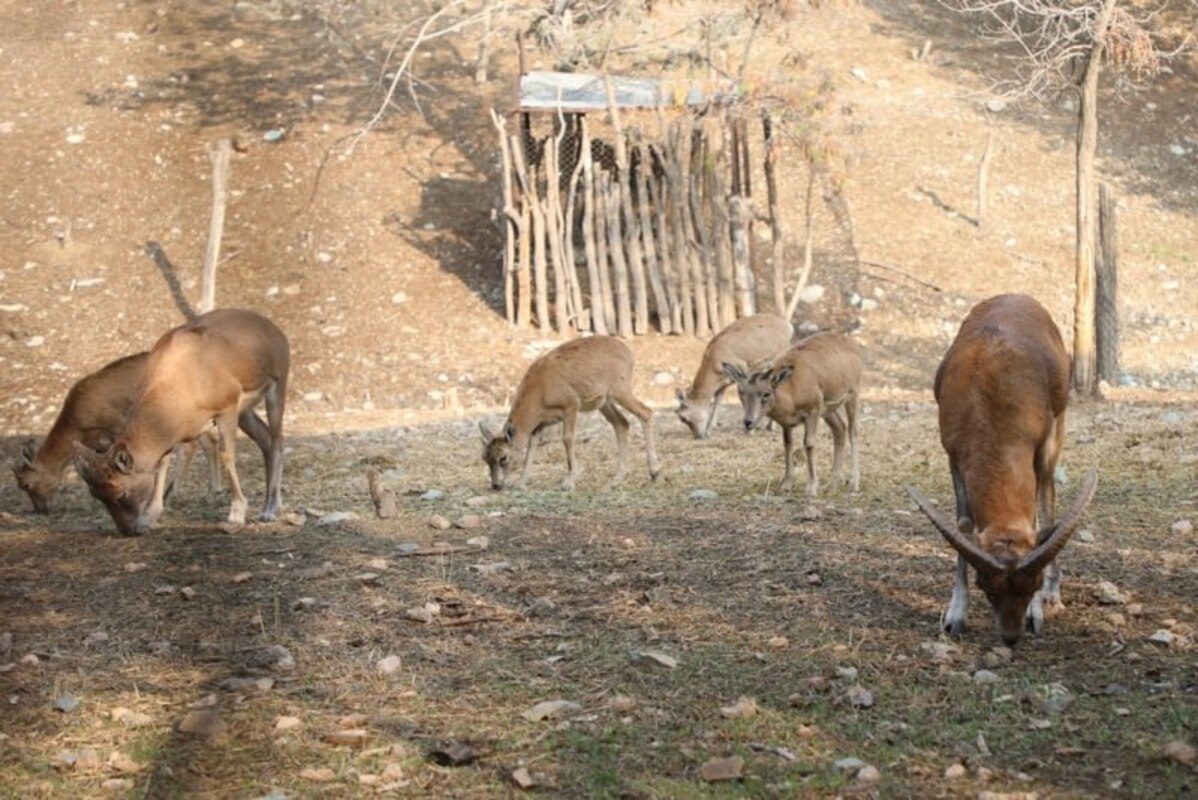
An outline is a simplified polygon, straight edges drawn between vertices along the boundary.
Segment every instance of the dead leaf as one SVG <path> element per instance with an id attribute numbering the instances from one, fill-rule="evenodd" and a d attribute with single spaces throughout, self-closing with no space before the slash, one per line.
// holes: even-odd
<path id="1" fill-rule="evenodd" d="M 1163 754 L 1168 758 L 1186 765 L 1195 763 L 1198 758 L 1198 750 L 1192 745 L 1185 741 L 1180 740 L 1176 740 L 1169 743 L 1164 749 Z"/>
<path id="2" fill-rule="evenodd" d="M 700 777 L 705 783 L 740 780 L 743 778 L 744 759 L 735 756 L 727 758 L 714 758 L 703 764 L 700 769 Z"/>
<path id="3" fill-rule="evenodd" d="M 275 722 L 275 731 L 284 731 L 293 729 L 299 727 L 302 723 L 298 717 L 290 716 L 279 716 Z"/>
<path id="4" fill-rule="evenodd" d="M 511 778 L 514 784 L 519 788 L 523 790 L 527 790 L 536 786 L 537 782 L 533 777 L 526 767 L 520 767 L 512 771 Z"/>
<path id="5" fill-rule="evenodd" d="M 306 780 L 319 783 L 326 783 L 335 780 L 336 776 L 332 769 L 327 767 L 321 767 L 317 768 L 309 767 L 300 771 L 300 777 Z"/>
<path id="6" fill-rule="evenodd" d="M 226 723 L 222 720 L 217 712 L 206 710 L 194 710 L 187 713 L 179 727 L 180 732 L 206 738 L 215 738 L 223 734 L 227 729 Z"/>
<path id="7" fill-rule="evenodd" d="M 677 667 L 679 663 L 677 659 L 666 654 L 655 651 L 632 651 L 631 655 L 634 662 L 638 663 L 655 664 L 669 669 L 673 669 Z"/>
<path id="8" fill-rule="evenodd" d="M 244 571 L 232 576 L 231 583 L 238 584 L 248 581 L 253 577 L 253 573 L 248 571 Z"/>
<path id="9" fill-rule="evenodd" d="M 326 743 L 339 746 L 343 746 L 360 747 L 367 743 L 371 737 L 370 733 L 364 729 L 358 728 L 333 731 L 325 734 L 322 738 Z"/>

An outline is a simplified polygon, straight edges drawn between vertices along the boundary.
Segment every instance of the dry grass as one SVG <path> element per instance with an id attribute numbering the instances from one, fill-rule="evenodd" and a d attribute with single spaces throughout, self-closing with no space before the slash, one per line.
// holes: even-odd
<path id="1" fill-rule="evenodd" d="M 733 434 L 731 408 L 714 440 L 693 443 L 665 412 L 655 419 L 665 474 L 649 485 L 638 434 L 633 438 L 634 469 L 624 487 L 609 487 L 615 443 L 599 417 L 586 420 L 579 452 L 584 472 L 573 495 L 554 491 L 563 467 L 560 444 L 546 443 L 527 493 L 487 494 L 475 430 L 466 422 L 293 438 L 286 485 L 289 506 L 357 511 L 363 519 L 329 527 L 254 526 L 231 536 L 214 528 L 225 506 L 197 496 L 199 475 L 169 512 L 164 529 L 139 540 L 104 536 L 110 525 L 77 485 L 68 487 L 51 519 L 6 516 L 0 570 L 0 620 L 16 641 L 4 664 L 33 651 L 41 663 L 1 672 L 0 796 L 99 796 L 114 770 L 55 770 L 57 754 L 91 745 L 104 762 L 115 749 L 138 761 L 129 796 L 263 796 L 276 786 L 291 796 L 373 796 L 385 769 L 398 796 L 495 797 L 511 794 L 510 772 L 523 763 L 556 796 L 836 795 L 854 787 L 832 762 L 853 755 L 879 767 L 885 796 L 969 796 L 984 786 L 1065 798 L 1112 794 L 1179 796 L 1198 787 L 1195 771 L 1160 757 L 1166 742 L 1195 737 L 1193 649 L 1157 649 L 1146 637 L 1160 627 L 1194 625 L 1198 575 L 1191 563 L 1196 539 L 1169 534 L 1170 523 L 1195 511 L 1195 468 L 1182 431 L 1194 429 L 1194 414 L 1176 406 L 1095 407 L 1074 414 L 1066 465 L 1072 475 L 1097 462 L 1101 489 L 1086 519 L 1098 541 L 1071 544 L 1065 554 L 1067 611 L 1039 638 L 1022 643 L 994 686 L 976 686 L 969 677 L 996 643 L 980 596 L 974 596 L 973 629 L 942 664 L 920 647 L 933 640 L 952 575 L 948 549 L 910 511 L 900 487 L 913 481 L 941 499 L 950 494 L 929 404 L 867 403 L 860 496 L 830 492 L 815 503 L 821 518 L 802 522 L 803 499 L 766 492 L 781 472 L 778 434 Z M 426 519 L 474 511 L 487 515 L 488 551 L 448 557 L 398 557 L 398 544 L 462 543 L 478 531 L 434 531 Z M 400 520 L 371 520 L 364 472 L 393 466 L 390 483 L 404 494 Z M 198 740 L 177 730 L 189 707 L 211 695 L 229 731 L 217 740 Z M 1113 580 L 1145 608 L 1115 626 L 1092 596 L 1099 580 Z M 747 779 L 733 788 L 703 785 L 697 768 L 711 756 L 744 756 Z M 878 702 L 867 712 L 851 709 L 835 670 L 851 665 Z M 371 738 L 361 749 L 329 745 L 321 737 L 357 713 Z M 541 700 L 577 701 L 583 710 L 556 721 L 529 722 L 520 714 Z M 466 766 L 439 766 L 429 755 L 452 742 L 471 742 L 481 757 Z M 754 696 L 763 711 L 752 719 L 724 720 L 717 710 L 742 695 Z M 241 694 L 219 687 L 230 676 L 273 676 L 272 689 Z M 648 649 L 677 657 L 674 670 L 634 661 L 629 652 Z M 407 619 L 405 610 L 433 601 L 443 610 L 431 625 Z M 1065 685 L 1072 702 L 1061 712 L 1044 710 L 1053 683 Z M 260 465 L 245 456 L 250 498 L 261 497 Z M 387 654 L 401 656 L 400 672 L 383 678 L 374 665 Z M 111 718 L 120 706 L 148 716 L 140 728 Z M 272 669 L 275 644 L 294 655 L 294 670 Z M 358 579 L 378 557 L 389 562 L 374 586 Z M 83 701 L 68 715 L 51 707 L 64 691 Z M 948 783 L 942 771 L 960 760 L 969 766 L 966 778 Z M 327 784 L 301 778 L 301 770 L 324 767 L 333 773 Z M 790 748 L 796 761 L 750 748 L 753 743 Z M 471 565 L 509 561 L 512 571 L 479 573 Z M 447 492 L 443 501 L 421 502 L 416 494 L 431 486 Z M 720 492 L 715 502 L 687 499 L 697 486 Z M 165 586 L 192 587 L 196 597 L 155 593 Z M 274 730 L 280 715 L 302 720 L 293 731 Z M 818 449 L 826 478 L 831 444 L 824 435 Z M 3 487 L 7 507 L 17 504 L 14 486 Z"/>

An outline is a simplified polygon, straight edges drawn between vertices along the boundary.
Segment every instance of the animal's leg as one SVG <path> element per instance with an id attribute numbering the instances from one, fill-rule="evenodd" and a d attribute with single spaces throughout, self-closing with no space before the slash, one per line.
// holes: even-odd
<path id="1" fill-rule="evenodd" d="M 629 387 L 625 386 L 612 394 L 612 399 L 639 419 L 642 423 L 646 446 L 650 478 L 655 481 L 660 472 L 654 441 L 652 425 L 652 410 L 633 395 Z"/>
<path id="2" fill-rule="evenodd" d="M 174 450 L 179 456 L 175 469 L 168 477 L 164 492 L 164 499 L 172 495 L 176 487 L 182 485 L 199 445 L 198 442 L 185 442 L 178 445 Z"/>
<path id="3" fill-rule="evenodd" d="M 794 482 L 794 471 L 793 467 L 794 455 L 793 428 L 786 425 L 781 425 L 783 438 L 784 450 L 784 476 L 779 486 L 779 491 L 788 492 L 793 488 Z"/>
<path id="4" fill-rule="evenodd" d="M 236 525 L 244 525 L 247 507 L 247 501 L 242 491 L 236 469 L 235 458 L 235 446 L 237 427 L 237 416 L 231 413 L 220 416 L 216 420 L 217 429 L 220 435 L 220 447 L 222 462 L 229 477 L 232 500 L 228 517 L 228 521 Z"/>
<path id="5" fill-rule="evenodd" d="M 622 482 L 626 476 L 628 443 L 630 424 L 628 420 L 609 399 L 599 410 L 612 426 L 616 435 L 618 455 L 617 471 L 614 479 L 616 483 Z"/>
<path id="6" fill-rule="evenodd" d="M 950 601 L 943 620 L 943 630 L 955 638 L 963 634 L 967 627 L 967 619 L 969 603 L 968 570 L 968 564 L 963 556 L 958 556 L 955 580 Z"/>
<path id="7" fill-rule="evenodd" d="M 571 491 L 575 488 L 575 484 L 577 472 L 574 450 L 574 439 L 578 415 L 578 406 L 571 406 L 564 410 L 562 437 L 567 463 L 567 473 L 561 484 L 564 490 Z"/>
<path id="8" fill-rule="evenodd" d="M 171 464 L 173 460 L 173 451 L 166 454 L 160 461 L 155 475 L 153 493 L 151 501 L 144 513 L 147 528 L 153 529 L 164 508 L 164 504 Z"/>
<path id="9" fill-rule="evenodd" d="M 265 422 L 251 409 L 245 409 L 238 417 L 238 427 L 257 444 L 264 458 L 266 481 L 266 497 L 259 518 L 264 521 L 272 521 L 277 518 L 281 505 L 281 495 L 278 487 L 272 484 L 275 474 L 275 460 L 281 458 L 281 444 L 276 454 L 275 439 L 271 427 Z M 266 397 L 269 417 L 270 398 L 272 390 L 268 389 Z"/>
<path id="10" fill-rule="evenodd" d="M 962 533 L 974 533 L 974 522 L 965 489 L 965 485 L 962 477 L 955 466 L 949 465 L 953 483 L 956 505 L 958 531 Z"/>
<path id="11" fill-rule="evenodd" d="M 814 461 L 814 449 L 819 417 L 813 412 L 804 417 L 804 447 L 806 459 L 808 480 L 806 486 L 806 495 L 814 498 L 818 493 L 819 483 Z"/>
<path id="12" fill-rule="evenodd" d="M 1037 526 L 1040 531 L 1050 531 L 1055 521 L 1055 504 L 1056 496 L 1055 477 L 1056 463 L 1064 440 L 1064 417 L 1063 413 L 1054 420 L 1052 431 L 1037 455 L 1036 471 L 1037 477 L 1037 507 L 1038 515 Z M 1029 605 L 1027 621 L 1028 629 L 1038 632 L 1045 618 L 1054 616 L 1065 609 L 1060 594 L 1061 572 L 1059 556 L 1044 570 L 1044 582 Z"/>
<path id="13" fill-rule="evenodd" d="M 858 448 L 859 440 L 859 400 L 855 390 L 845 402 L 845 412 L 847 421 L 851 468 L 851 488 L 853 492 L 859 491 L 859 481 L 860 477 Z"/>
<path id="14" fill-rule="evenodd" d="M 707 421 L 704 431 L 704 436 L 709 436 L 711 431 L 715 426 L 716 418 L 718 415 L 718 408 L 724 393 L 732 384 L 730 383 L 724 383 L 718 388 L 714 394 L 711 402 Z"/>
<path id="15" fill-rule="evenodd" d="M 219 437 L 214 428 L 210 427 L 198 438 L 198 444 L 203 451 L 208 468 L 208 491 L 210 496 L 214 496 L 220 493 L 223 488 L 223 482 L 219 457 Z"/>
<path id="16" fill-rule="evenodd" d="M 517 489 L 523 489 L 526 485 L 527 480 L 530 474 L 533 454 L 538 438 L 536 435 L 529 435 L 525 449 L 525 455 L 520 474 L 513 486 Z"/>
<path id="17" fill-rule="evenodd" d="M 847 426 L 840 416 L 838 411 L 834 409 L 825 410 L 823 419 L 831 430 L 833 438 L 833 451 L 832 484 L 837 485 L 841 482 L 842 478 L 845 443 Z"/>

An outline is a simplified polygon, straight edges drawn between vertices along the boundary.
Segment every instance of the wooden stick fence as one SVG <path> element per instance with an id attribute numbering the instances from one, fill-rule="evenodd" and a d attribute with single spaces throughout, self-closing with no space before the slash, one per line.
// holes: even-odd
<path id="1" fill-rule="evenodd" d="M 654 132 L 626 128 L 609 80 L 606 84 L 611 128 L 605 141 L 595 137 L 587 114 L 558 111 L 537 118 L 551 121 L 551 130 L 538 139 L 532 133 L 532 115 L 523 111 L 507 119 L 491 111 L 502 158 L 502 216 L 505 233 L 503 254 L 505 311 L 509 324 L 524 327 L 534 323 L 543 331 L 584 331 L 628 337 L 651 332 L 706 336 L 738 319 L 758 312 L 753 225 L 759 218 L 753 206 L 750 120 L 742 109 L 715 110 L 697 117 L 686 111 L 669 121 L 659 109 Z M 790 315 L 810 269 L 811 215 L 808 207 L 806 226 L 807 267 L 788 305 L 783 260 L 783 224 L 778 218 L 778 144 L 774 122 L 767 116 L 760 121 L 770 246 L 759 260 L 771 264 L 770 303 L 778 314 Z"/>

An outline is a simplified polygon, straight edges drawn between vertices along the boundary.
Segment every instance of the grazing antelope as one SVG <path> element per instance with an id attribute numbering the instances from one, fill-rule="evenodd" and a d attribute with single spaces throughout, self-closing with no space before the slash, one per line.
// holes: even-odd
<path id="1" fill-rule="evenodd" d="M 567 473 L 562 483 L 564 489 L 573 490 L 577 473 L 574 452 L 574 436 L 579 413 L 598 410 L 612 426 L 616 434 L 618 450 L 617 482 L 623 480 L 626 470 L 629 422 L 616 406 L 622 407 L 641 420 L 644 430 L 650 477 L 654 481 L 659 472 L 652 431 L 652 410 L 633 395 L 630 385 L 635 363 L 633 353 L 623 341 L 610 336 L 592 336 L 571 341 L 561 345 L 536 360 L 529 368 L 519 384 L 511 410 L 501 433 L 493 433 L 483 422 L 479 423 L 484 445 L 483 457 L 490 470 L 492 489 L 503 490 L 514 455 L 523 449 L 524 460 L 517 486 L 522 486 L 528 477 L 537 432 L 560 421 L 563 426 L 562 437 L 567 463 Z"/>
<path id="2" fill-rule="evenodd" d="M 110 446 L 123 426 L 144 375 L 148 354 L 144 352 L 121 358 L 82 378 L 72 386 L 50 431 L 40 447 L 31 438 L 22 447 L 21 462 L 14 470 L 18 485 L 29 497 L 36 513 L 48 513 L 50 499 L 60 485 L 63 474 L 73 455 L 73 443 L 78 442 L 91 450 L 100 451 Z M 210 490 L 220 490 L 219 466 L 207 436 L 200 439 L 208 458 L 210 470 Z M 194 453 L 195 445 L 188 445 L 176 478 L 181 479 Z M 165 484 L 157 487 L 155 504 L 160 507 L 163 495 L 170 491 Z"/>
<path id="3" fill-rule="evenodd" d="M 1055 559 L 1076 528 L 1096 489 L 1097 473 L 1091 471 L 1065 517 L 1053 525 L 1055 498 L 1054 471 L 1065 436 L 1065 413 L 1070 382 L 1070 363 L 1058 328 L 1044 307 L 1028 295 L 1003 294 L 981 302 L 970 311 L 935 375 L 934 391 L 939 408 L 940 439 L 948 456 L 958 515 L 955 523 L 912 487 L 907 491 L 958 554 L 956 577 L 943 628 L 954 637 L 965 631 L 969 600 L 968 566 L 974 566 L 979 584 L 994 609 L 999 634 L 1009 644 L 1015 644 L 1026 626 L 1038 634 L 1043 624 L 1046 603 L 1051 611 L 1060 611 L 1060 572 Z"/>
<path id="4" fill-rule="evenodd" d="M 759 314 L 739 319 L 720 332 L 708 343 L 693 381 L 686 391 L 677 390 L 676 394 L 679 405 L 676 411 L 677 416 L 689 428 L 696 439 L 707 439 L 715 420 L 717 407 L 725 390 L 733 384 L 724 371 L 723 365 L 730 364 L 744 371 L 752 370 L 787 349 L 793 339 L 793 329 L 790 323 L 778 316 L 767 314 Z"/>
<path id="5" fill-rule="evenodd" d="M 724 364 L 725 374 L 737 384 L 743 407 L 745 432 L 760 427 L 767 418 L 777 421 L 782 429 L 785 457 L 785 473 L 779 489 L 790 490 L 794 484 L 794 452 L 793 429 L 801 423 L 804 428 L 804 445 L 807 469 L 806 495 L 813 497 L 818 493 L 819 483 L 815 468 L 813 453 L 818 422 L 822 417 L 832 431 L 834 443 L 833 482 L 840 482 L 846 433 L 851 453 L 851 486 L 854 492 L 859 488 L 858 438 L 859 386 L 863 368 L 859 346 L 848 337 L 835 333 L 819 333 L 803 339 L 788 351 L 774 359 L 770 367 L 750 375 L 736 365 Z M 846 419 L 841 419 L 838 411 L 843 406 Z"/>
<path id="6" fill-rule="evenodd" d="M 157 509 L 150 504 L 156 481 L 161 481 L 169 464 L 168 455 L 177 443 L 193 441 L 213 422 L 219 434 L 221 455 L 233 496 L 228 519 L 233 524 L 244 524 L 247 505 L 235 468 L 235 437 L 239 426 L 262 450 L 266 467 L 267 498 L 260 519 L 275 520 L 281 507 L 282 425 L 290 357 L 287 337 L 268 319 L 248 310 L 223 309 L 203 314 L 161 336 L 148 357 L 143 384 L 123 428 L 107 451 L 98 454 L 76 443 L 75 465 L 94 496 L 105 504 L 122 534 L 142 534 L 153 526 Z M 253 413 L 253 408 L 265 399 L 268 423 Z"/>

